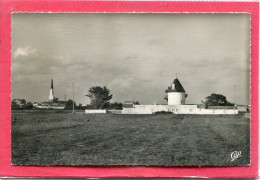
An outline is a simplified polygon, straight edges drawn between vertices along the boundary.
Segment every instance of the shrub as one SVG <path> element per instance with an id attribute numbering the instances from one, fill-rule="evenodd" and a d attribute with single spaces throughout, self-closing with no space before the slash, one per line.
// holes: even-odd
<path id="1" fill-rule="evenodd" d="M 167 111 L 158 111 L 153 114 L 173 114 L 173 112 Z"/>

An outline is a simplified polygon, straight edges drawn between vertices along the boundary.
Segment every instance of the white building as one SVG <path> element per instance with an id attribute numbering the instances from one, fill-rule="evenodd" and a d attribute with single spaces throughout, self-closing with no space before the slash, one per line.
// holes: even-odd
<path id="1" fill-rule="evenodd" d="M 187 96 L 183 87 L 178 79 L 176 78 L 173 82 L 171 86 L 165 91 L 167 94 L 168 105 L 135 105 L 128 102 L 126 102 L 123 106 L 122 114 L 153 114 L 157 112 L 170 112 L 174 114 L 207 114 L 211 115 L 228 114 L 238 114 L 238 110 L 236 109 L 207 109 L 199 107 L 196 105 L 185 105 L 185 100 Z"/>
<path id="2" fill-rule="evenodd" d="M 187 96 L 187 94 L 185 94 L 185 91 L 179 80 L 176 78 L 173 82 L 171 86 L 169 87 L 168 88 L 165 92 L 167 93 L 168 105 L 184 105 L 185 103 L 185 99 Z"/>

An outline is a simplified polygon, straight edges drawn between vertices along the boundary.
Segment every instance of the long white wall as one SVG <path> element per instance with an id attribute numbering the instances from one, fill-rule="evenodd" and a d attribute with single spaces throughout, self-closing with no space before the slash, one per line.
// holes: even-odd
<path id="1" fill-rule="evenodd" d="M 88 114 L 106 114 L 106 110 L 102 110 L 94 109 L 92 110 L 85 110 L 85 113 Z"/>
<path id="2" fill-rule="evenodd" d="M 238 114 L 238 110 L 230 109 L 201 109 L 196 106 L 198 105 L 135 105 L 135 107 L 133 108 L 123 108 L 122 113 L 123 114 L 154 114 L 155 112 L 164 111 L 169 111 L 174 113 L 175 114 L 218 114 Z"/>

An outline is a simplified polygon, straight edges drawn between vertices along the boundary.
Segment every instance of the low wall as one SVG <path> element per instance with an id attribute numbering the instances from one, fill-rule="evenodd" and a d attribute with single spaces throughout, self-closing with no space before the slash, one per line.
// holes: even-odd
<path id="1" fill-rule="evenodd" d="M 163 111 L 168 111 L 175 112 L 176 109 L 191 109 L 189 108 L 196 109 L 197 107 L 197 105 L 135 105 L 134 108 L 123 108 L 122 113 L 123 114 L 152 114 L 156 112 Z"/>
<path id="2" fill-rule="evenodd" d="M 209 106 L 208 109 L 234 109 L 234 106 Z"/>
<path id="3" fill-rule="evenodd" d="M 180 109 L 182 109 L 184 111 L 188 111 L 188 109 L 197 109 L 197 105 L 135 105 L 134 108 L 123 108 L 122 113 L 123 114 L 152 114 L 156 112 L 163 111 L 179 112 L 177 111 Z"/>
<path id="4" fill-rule="evenodd" d="M 106 114 L 106 110 L 98 110 L 94 109 L 96 110 L 85 110 L 85 113 L 88 114 Z"/>
<path id="5" fill-rule="evenodd" d="M 215 113 L 215 115 L 226 114 L 238 114 L 238 110 L 230 109 L 194 109 L 194 110 L 190 112 L 184 113 L 182 114 L 210 114 L 214 115 Z"/>
<path id="6" fill-rule="evenodd" d="M 107 113 L 114 114 L 122 114 L 122 110 L 107 110 Z"/>
<path id="7" fill-rule="evenodd" d="M 238 111 L 241 112 L 248 112 L 249 111 L 249 107 L 245 106 L 237 106 Z"/>
<path id="8" fill-rule="evenodd" d="M 230 109 L 201 109 L 196 106 L 198 105 L 135 105 L 135 107 L 133 108 L 123 108 L 122 113 L 123 114 L 153 114 L 156 112 L 162 111 L 171 112 L 175 114 L 218 114 L 238 114 L 238 110 Z"/>

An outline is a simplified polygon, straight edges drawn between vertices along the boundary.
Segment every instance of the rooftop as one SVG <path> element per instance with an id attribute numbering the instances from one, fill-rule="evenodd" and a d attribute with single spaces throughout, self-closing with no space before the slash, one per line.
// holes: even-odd
<path id="1" fill-rule="evenodd" d="M 172 84 L 174 84 L 174 86 L 167 87 L 169 88 L 165 91 L 166 93 L 171 92 L 185 92 L 184 88 L 183 87 L 177 77 L 176 80 L 175 78 Z"/>

